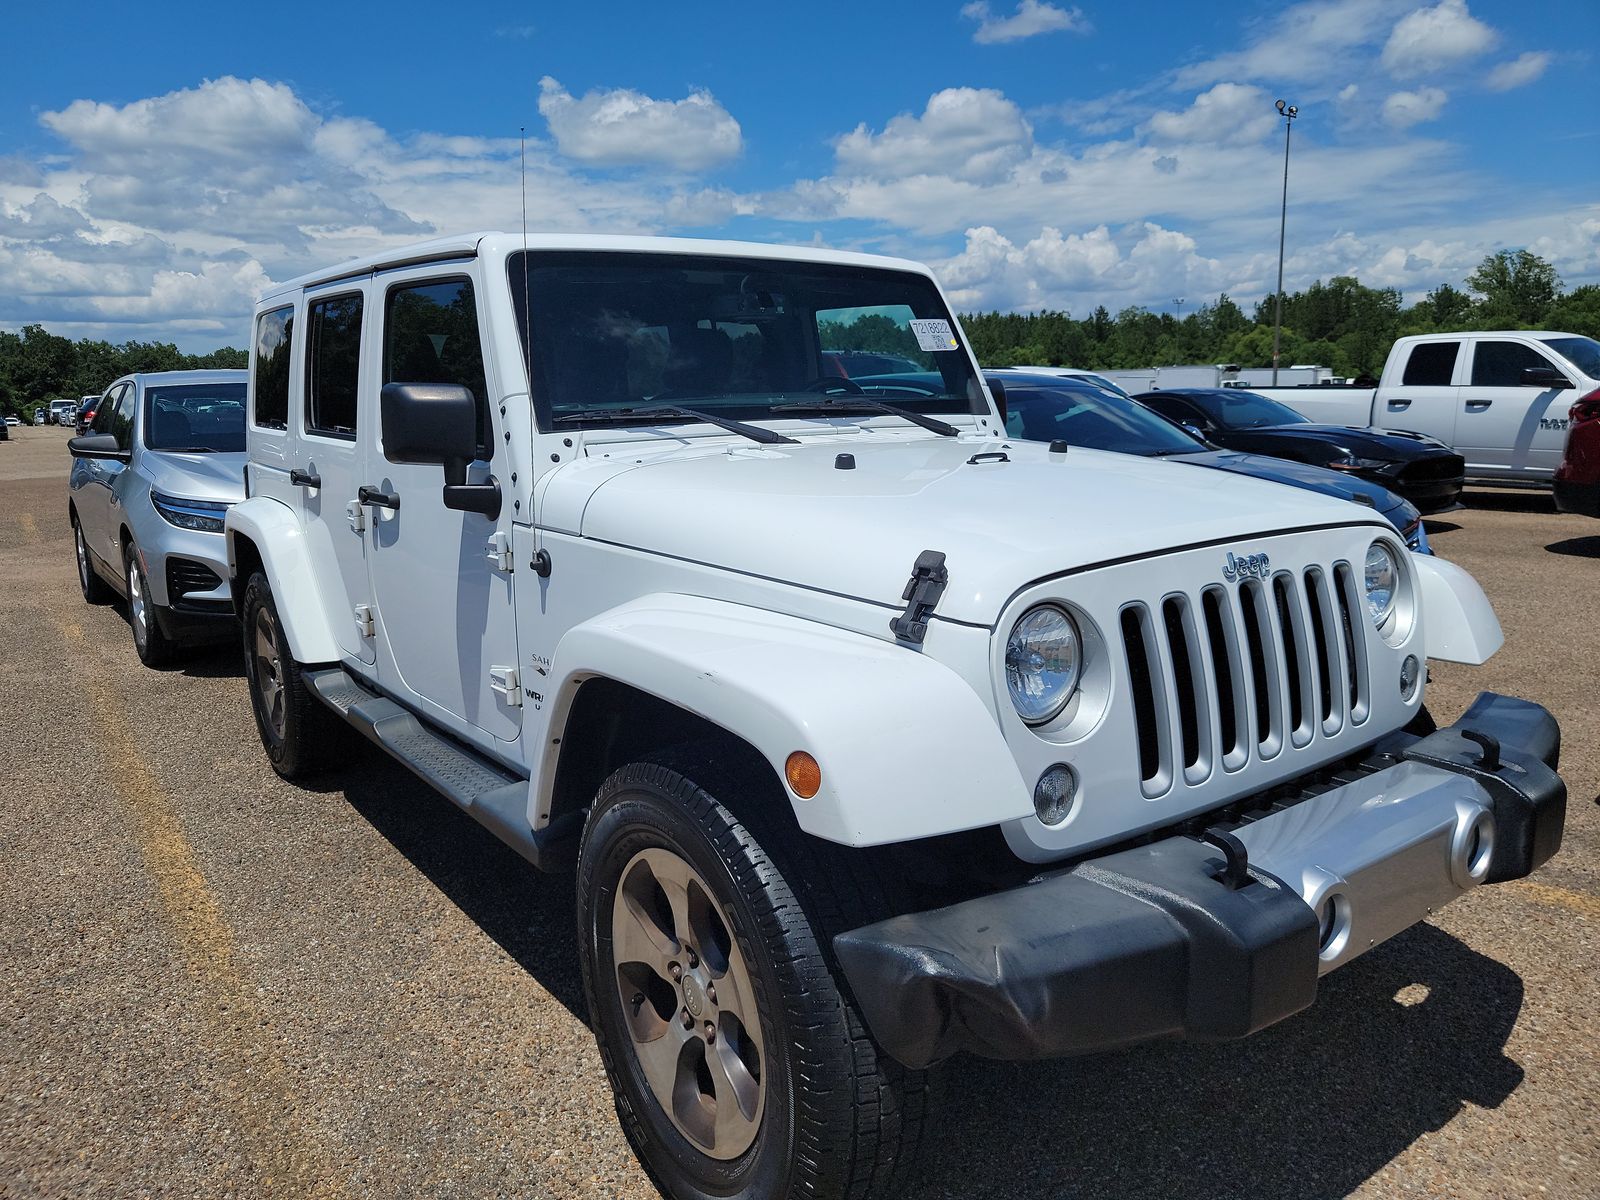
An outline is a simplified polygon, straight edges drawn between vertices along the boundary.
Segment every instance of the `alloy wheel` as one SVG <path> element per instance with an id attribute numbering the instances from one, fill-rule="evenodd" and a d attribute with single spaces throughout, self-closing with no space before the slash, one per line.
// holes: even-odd
<path id="1" fill-rule="evenodd" d="M 267 608 L 263 607 L 256 610 L 251 654 L 253 665 L 253 682 L 260 702 L 262 714 L 277 739 L 283 739 L 286 718 L 281 657 L 279 653 L 276 626 Z"/>
<path id="2" fill-rule="evenodd" d="M 137 647 L 142 650 L 148 646 L 150 613 L 142 569 L 139 565 L 137 550 L 129 550 L 127 580 L 130 615 L 133 634 Z"/>

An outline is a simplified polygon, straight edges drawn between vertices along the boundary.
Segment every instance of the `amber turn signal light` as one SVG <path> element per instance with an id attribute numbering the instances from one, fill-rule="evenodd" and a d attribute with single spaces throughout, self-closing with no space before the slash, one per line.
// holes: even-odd
<path id="1" fill-rule="evenodd" d="M 804 799 L 809 799 L 815 796 L 820 789 L 821 783 L 820 766 L 810 754 L 804 751 L 795 751 L 789 755 L 786 761 L 785 772 L 788 785 L 795 794 Z"/>

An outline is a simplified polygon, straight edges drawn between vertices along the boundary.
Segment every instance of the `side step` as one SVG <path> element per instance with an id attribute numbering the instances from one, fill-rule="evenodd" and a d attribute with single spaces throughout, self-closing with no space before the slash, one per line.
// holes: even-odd
<path id="1" fill-rule="evenodd" d="M 530 783 L 430 726 L 403 706 L 366 688 L 340 667 L 304 672 L 314 694 L 361 733 L 393 756 L 539 869 L 552 870 L 570 866 L 575 856 L 582 815 L 570 812 L 538 832 L 529 827 L 527 817 Z"/>

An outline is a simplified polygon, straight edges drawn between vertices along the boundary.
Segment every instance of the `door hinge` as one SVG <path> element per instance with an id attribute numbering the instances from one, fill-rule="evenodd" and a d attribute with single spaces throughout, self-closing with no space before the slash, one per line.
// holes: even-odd
<path id="1" fill-rule="evenodd" d="M 359 533 L 363 532 L 366 526 L 365 508 L 357 501 L 351 501 L 346 508 L 347 520 L 352 531 Z"/>
<path id="2" fill-rule="evenodd" d="M 375 622 L 373 610 L 369 604 L 359 604 L 354 607 L 354 615 L 357 628 L 362 637 L 375 637 Z"/>
<path id="3" fill-rule="evenodd" d="M 509 535 L 498 530 L 487 539 L 487 560 L 496 571 L 510 573 L 513 569 L 513 557 Z"/>
<path id="4" fill-rule="evenodd" d="M 925 640 L 929 618 L 947 586 L 948 578 L 944 553 L 925 549 L 916 559 L 911 577 L 901 595 L 907 603 L 904 613 L 890 621 L 891 629 L 899 639 L 919 644 Z"/>
<path id="5" fill-rule="evenodd" d="M 519 681 L 518 669 L 514 666 L 491 666 L 489 671 L 491 688 L 507 706 L 520 707 L 523 699 Z"/>

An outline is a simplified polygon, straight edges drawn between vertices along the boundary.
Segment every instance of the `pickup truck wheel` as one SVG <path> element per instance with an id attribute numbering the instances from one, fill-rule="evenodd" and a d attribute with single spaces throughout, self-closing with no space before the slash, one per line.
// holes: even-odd
<path id="1" fill-rule="evenodd" d="M 303 678 L 304 667 L 291 656 L 266 575 L 258 572 L 251 576 L 244 593 L 242 630 L 246 677 L 261 742 L 275 770 L 286 779 L 294 780 L 312 776 L 329 765 L 337 749 L 345 744 L 346 728 L 341 720 L 311 693 Z"/>
<path id="2" fill-rule="evenodd" d="M 72 528 L 78 577 L 84 600 L 91 605 L 103 605 L 109 603 L 113 597 L 112 588 L 95 572 L 80 523 L 75 513 L 72 517 Z"/>
<path id="3" fill-rule="evenodd" d="M 820 850 L 795 829 L 761 830 L 775 853 L 770 853 L 716 796 L 745 797 L 752 791 L 705 759 L 631 763 L 608 778 L 591 809 L 580 850 L 577 892 L 580 957 L 591 1018 L 623 1128 L 645 1168 L 665 1194 L 678 1200 L 884 1196 L 899 1190 L 914 1164 L 929 1102 L 927 1073 L 908 1071 L 879 1052 L 832 968 L 831 933 L 874 919 L 850 870 L 810 858 Z M 790 888 L 782 869 L 804 879 L 804 895 Z"/>
<path id="4" fill-rule="evenodd" d="M 146 667 L 159 669 L 171 663 L 178 653 L 178 646 L 161 629 L 143 565 L 136 547 L 131 543 L 124 546 L 123 553 L 130 625 L 137 654 Z"/>

